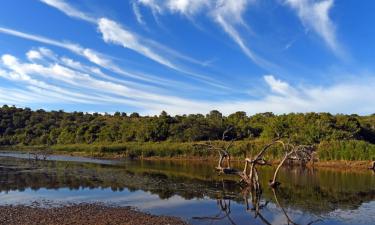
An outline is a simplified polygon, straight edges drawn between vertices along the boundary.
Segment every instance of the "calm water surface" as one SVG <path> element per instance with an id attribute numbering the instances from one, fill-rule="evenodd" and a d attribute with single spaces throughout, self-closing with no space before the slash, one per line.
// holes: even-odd
<path id="1" fill-rule="evenodd" d="M 214 165 L 207 162 L 133 161 L 122 161 L 100 160 L 77 157 L 54 156 L 45 161 L 34 162 L 28 159 L 28 154 L 0 152 L 0 205 L 14 204 L 35 205 L 47 207 L 76 203 L 100 203 L 124 206 L 132 206 L 144 211 L 156 214 L 169 215 L 182 217 L 191 224 L 287 224 L 289 219 L 293 222 L 299 224 L 359 224 L 375 224 L 375 174 L 370 171 L 349 171 L 313 170 L 298 168 L 283 168 L 280 174 L 281 188 L 274 193 L 267 185 L 267 181 L 272 177 L 273 168 L 264 168 L 259 171 L 263 190 L 260 202 L 262 208 L 259 215 L 255 215 L 250 195 L 236 183 L 238 177 L 218 176 L 213 169 Z M 249 204 L 247 209 L 246 200 Z"/>

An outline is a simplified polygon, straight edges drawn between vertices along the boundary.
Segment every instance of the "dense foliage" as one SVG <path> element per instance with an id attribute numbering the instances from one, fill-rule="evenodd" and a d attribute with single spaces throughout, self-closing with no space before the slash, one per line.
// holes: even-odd
<path id="1" fill-rule="evenodd" d="M 230 125 L 234 128 L 228 134 L 226 138 L 240 140 L 261 138 L 270 139 L 278 135 L 292 138 L 295 142 L 307 144 L 319 143 L 326 140 L 350 140 L 354 139 L 375 142 L 375 116 L 362 117 L 355 115 L 333 115 L 326 113 L 289 114 L 277 116 L 271 113 L 265 113 L 248 116 L 243 112 L 237 112 L 226 117 L 217 111 L 212 111 L 206 115 L 196 114 L 170 117 L 165 111 L 158 116 L 149 116 L 141 117 L 136 112 L 128 116 L 126 113 L 116 113 L 112 115 L 89 114 L 80 112 L 67 113 L 62 111 L 55 111 L 47 112 L 43 110 L 33 111 L 27 108 L 23 109 L 13 107 L 3 106 L 0 110 L 0 144 L 5 145 L 14 145 L 18 144 L 29 145 L 44 145 L 84 143 L 88 144 L 97 143 L 121 143 L 133 141 L 144 142 L 151 142 L 168 141 L 183 142 L 221 139 L 222 132 Z"/>
<path id="2" fill-rule="evenodd" d="M 237 112 L 225 117 L 220 112 L 215 110 L 206 115 L 199 114 L 171 116 L 164 112 L 157 116 L 141 116 L 137 113 L 127 114 L 118 112 L 113 115 L 90 114 L 79 112 L 68 113 L 63 111 L 55 111 L 47 112 L 43 110 L 32 111 L 28 108 L 23 109 L 4 105 L 0 110 L 0 145 L 42 145 L 103 144 L 122 144 L 138 142 L 147 143 L 167 141 L 172 142 L 191 142 L 221 139 L 223 131 L 229 126 L 234 127 L 227 135 L 227 140 L 268 140 L 280 135 L 281 136 L 290 138 L 293 142 L 301 144 L 315 144 L 339 141 L 360 141 L 359 145 L 366 146 L 375 143 L 375 115 L 369 116 L 347 115 L 332 115 L 328 113 L 305 113 L 277 115 L 270 113 L 262 113 L 251 116 L 247 116 L 245 112 Z M 324 153 L 327 158 L 329 153 Z"/>

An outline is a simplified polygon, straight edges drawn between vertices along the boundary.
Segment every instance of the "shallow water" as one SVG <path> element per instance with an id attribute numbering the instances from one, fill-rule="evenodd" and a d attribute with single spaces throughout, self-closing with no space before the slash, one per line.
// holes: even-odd
<path id="1" fill-rule="evenodd" d="M 283 168 L 279 175 L 282 186 L 275 194 L 267 186 L 267 180 L 272 176 L 273 168 L 264 168 L 259 171 L 263 191 L 260 204 L 266 206 L 261 209 L 256 217 L 251 202 L 251 198 L 236 182 L 238 177 L 224 176 L 218 176 L 213 169 L 215 165 L 205 162 L 140 161 L 122 161 L 100 160 L 77 157 L 54 156 L 45 161 L 36 162 L 28 159 L 28 155 L 16 153 L 0 153 L 0 205 L 15 204 L 36 205 L 46 207 L 66 204 L 96 202 L 114 205 L 133 206 L 143 211 L 157 214 L 178 216 L 193 224 L 287 224 L 288 218 L 295 223 L 302 224 L 307 224 L 314 221 L 314 224 L 375 224 L 375 175 L 370 171 L 351 171 L 311 170 L 299 168 Z M 249 199 L 249 209 L 247 210 L 245 199 Z"/>

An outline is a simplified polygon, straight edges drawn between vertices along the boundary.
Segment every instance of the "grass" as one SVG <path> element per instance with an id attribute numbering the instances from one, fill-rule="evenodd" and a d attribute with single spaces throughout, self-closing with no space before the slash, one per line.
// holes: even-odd
<path id="1" fill-rule="evenodd" d="M 364 141 L 350 140 L 348 141 L 337 141 L 323 142 L 319 144 L 318 149 L 318 155 L 320 160 L 330 161 L 331 160 L 342 160 L 355 161 L 368 160 L 375 161 L 375 145 Z"/>
<path id="2" fill-rule="evenodd" d="M 74 152 L 83 152 L 91 154 L 122 154 L 128 157 L 133 158 L 139 157 L 143 158 L 156 157 L 203 157 L 218 156 L 216 151 L 209 150 L 205 147 L 201 145 L 206 142 L 184 142 L 180 143 L 174 142 L 126 142 L 128 143 L 112 144 L 90 144 L 92 145 L 85 144 L 59 145 L 51 146 L 51 149 L 55 151 Z M 256 154 L 268 142 L 262 141 L 235 141 L 230 151 L 234 157 L 244 158 Z M 274 158 L 281 156 L 282 150 L 280 146 L 276 146 L 271 148 L 267 157 Z M 230 144 L 218 141 L 212 143 L 219 146 Z"/>
<path id="3" fill-rule="evenodd" d="M 34 150 L 38 149 L 49 148 L 54 151 L 65 152 L 79 152 L 85 154 L 98 156 L 107 155 L 119 155 L 134 158 L 147 158 L 154 157 L 177 158 L 200 158 L 217 157 L 217 152 L 209 150 L 201 145 L 206 142 L 128 142 L 117 144 L 109 143 L 81 144 L 44 146 L 13 146 L 9 148 L 3 147 L 3 149 Z M 320 161 L 343 160 L 352 161 L 375 160 L 375 145 L 364 141 L 352 140 L 347 141 L 325 141 L 317 145 L 317 153 Z M 241 158 L 250 157 L 258 153 L 269 141 L 259 139 L 250 141 L 236 141 L 230 150 L 231 154 L 234 158 Z M 284 154 L 282 147 L 277 145 L 270 148 L 264 157 L 269 160 L 280 159 Z M 218 141 L 212 143 L 219 146 L 229 144 Z"/>

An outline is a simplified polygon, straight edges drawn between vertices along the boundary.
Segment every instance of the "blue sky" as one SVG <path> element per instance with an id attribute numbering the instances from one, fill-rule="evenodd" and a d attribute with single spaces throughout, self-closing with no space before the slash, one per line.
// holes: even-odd
<path id="1" fill-rule="evenodd" d="M 228 114 L 238 111 L 244 111 L 250 114 L 269 111 L 279 113 L 316 111 L 321 112 L 370 114 L 375 112 L 373 93 L 375 86 L 375 41 L 374 17 L 375 2 L 371 1 L 339 0 L 124 0 L 72 0 L 13 0 L 1 2 L 0 13 L 0 104 L 56 110 L 95 112 L 135 111 L 148 115 L 159 114 L 163 109 L 172 114 L 206 113 L 214 108 Z"/>

